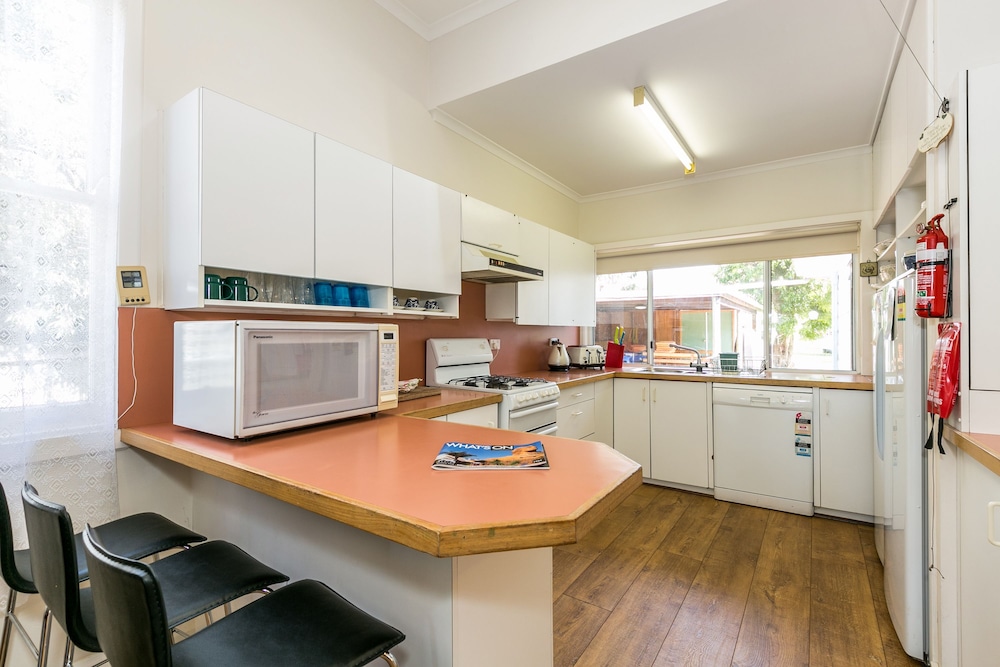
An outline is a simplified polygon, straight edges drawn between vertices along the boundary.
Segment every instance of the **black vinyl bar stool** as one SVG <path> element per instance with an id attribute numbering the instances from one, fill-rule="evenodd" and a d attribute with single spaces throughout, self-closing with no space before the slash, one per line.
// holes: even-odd
<path id="1" fill-rule="evenodd" d="M 252 602 L 184 640 L 171 644 L 160 578 L 150 565 L 112 554 L 99 543 L 100 536 L 88 526 L 84 531 L 84 544 L 90 567 L 98 636 L 108 658 L 115 667 L 216 667 L 227 665 L 246 667 L 273 667 L 277 665 L 293 665 L 297 667 L 353 667 L 367 664 L 381 657 L 390 667 L 399 667 L 389 650 L 405 639 L 404 634 L 356 607 L 324 584 L 314 580 L 296 581 Z"/>
<path id="2" fill-rule="evenodd" d="M 70 515 L 62 505 L 41 499 L 27 481 L 22 492 L 32 571 L 37 589 L 48 609 L 43 620 L 43 634 L 39 647 L 39 667 L 46 666 L 52 615 L 67 633 L 63 666 L 71 667 L 75 646 L 92 653 L 101 652 L 102 648 L 97 636 L 92 588 L 81 587 L 76 564 L 81 556 L 87 560 L 83 549 L 77 550 Z M 234 545 L 224 541 L 210 541 L 164 557 L 147 566 L 161 581 L 166 627 L 172 628 L 250 593 L 270 591 L 271 585 L 288 581 L 288 577 L 256 560 Z M 91 529 L 103 541 L 104 526 Z"/>
<path id="3" fill-rule="evenodd" d="M 184 547 L 194 543 L 205 541 L 206 537 L 181 526 L 156 513 L 141 513 L 120 518 L 100 526 L 102 540 L 134 558 L 143 558 L 167 550 Z M 0 574 L 10 590 L 3 622 L 2 635 L 0 639 L 0 667 L 6 667 L 11 641 L 12 631 L 16 629 L 34 657 L 38 659 L 41 641 L 37 647 L 14 613 L 18 594 L 37 594 L 30 563 L 30 549 L 15 550 L 11 520 L 5 492 L 0 484 Z M 88 579 L 87 563 L 83 551 L 81 534 L 76 534 L 74 539 L 78 553 L 75 566 L 78 580 Z"/>

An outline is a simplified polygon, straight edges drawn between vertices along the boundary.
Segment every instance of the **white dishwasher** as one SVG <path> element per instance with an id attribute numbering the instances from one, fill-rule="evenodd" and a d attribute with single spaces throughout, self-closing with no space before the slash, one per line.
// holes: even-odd
<path id="1" fill-rule="evenodd" d="M 715 495 L 717 499 L 811 516 L 813 512 L 813 460 L 812 456 L 814 400 L 812 388 L 715 384 L 713 388 L 713 408 Z"/>

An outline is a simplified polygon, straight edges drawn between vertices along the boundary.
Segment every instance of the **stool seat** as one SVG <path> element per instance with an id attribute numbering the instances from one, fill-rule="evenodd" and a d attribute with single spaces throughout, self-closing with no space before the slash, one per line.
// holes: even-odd
<path id="1" fill-rule="evenodd" d="M 34 657 L 38 658 L 41 644 L 36 647 L 14 613 L 18 594 L 38 594 L 32 572 L 30 548 L 15 550 L 13 546 L 13 532 L 5 490 L 0 484 L 0 575 L 10 589 L 0 641 L 0 667 L 6 666 L 12 632 L 16 628 Z M 205 541 L 206 537 L 155 513 L 142 513 L 125 517 L 100 525 L 103 540 L 135 558 L 142 558 L 167 550 Z M 77 551 L 76 566 L 78 581 L 86 580 L 89 576 L 80 534 L 75 534 L 74 540 Z"/>
<path id="2" fill-rule="evenodd" d="M 177 644 L 170 643 L 162 586 L 151 565 L 112 554 L 98 543 L 94 532 L 88 527 L 84 532 L 84 543 L 90 567 L 98 636 L 109 660 L 116 667 L 216 667 L 220 665 L 239 665 L 243 667 L 272 667 L 276 665 L 294 665 L 298 667 L 354 667 L 381 658 L 394 667 L 397 663 L 389 650 L 406 638 L 402 632 L 361 610 L 321 582 L 308 580 L 294 582 L 250 603 Z"/>
<path id="3" fill-rule="evenodd" d="M 31 565 L 39 593 L 48 608 L 43 623 L 43 632 L 50 629 L 49 614 L 55 617 L 67 635 L 66 659 L 64 665 L 72 665 L 73 645 L 93 653 L 103 649 L 98 641 L 91 589 L 79 585 L 77 563 L 81 556 L 86 560 L 85 550 L 77 550 L 71 519 L 64 506 L 40 498 L 30 484 L 25 483 L 22 493 L 27 531 L 31 548 Z M 288 580 L 287 576 L 261 563 L 231 543 L 214 541 L 177 552 L 149 565 L 163 580 L 163 599 L 168 627 L 173 627 L 247 594 Z M 102 526 L 91 529 L 101 541 L 107 533 L 119 543 L 138 550 L 137 544 L 121 531 L 109 531 Z M 42 666 L 47 655 L 47 633 L 40 644 L 39 662 Z M 137 533 L 154 524 L 147 517 L 136 522 Z"/>

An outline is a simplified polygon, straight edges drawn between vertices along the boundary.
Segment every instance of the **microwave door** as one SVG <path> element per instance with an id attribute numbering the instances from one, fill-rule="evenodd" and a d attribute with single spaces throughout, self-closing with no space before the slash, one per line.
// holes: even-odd
<path id="1" fill-rule="evenodd" d="M 241 424 L 246 429 L 287 422 L 322 420 L 329 415 L 336 414 L 344 417 L 371 412 L 377 405 L 376 373 L 374 369 L 376 334 L 370 331 L 270 331 L 263 333 L 246 331 L 244 374 Z"/>

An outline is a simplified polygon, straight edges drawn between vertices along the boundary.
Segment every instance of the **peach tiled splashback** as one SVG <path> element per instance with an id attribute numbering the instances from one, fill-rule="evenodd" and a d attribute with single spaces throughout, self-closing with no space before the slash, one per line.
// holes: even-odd
<path id="1" fill-rule="evenodd" d="M 546 368 L 549 351 L 547 341 L 556 336 L 569 345 L 579 343 L 578 328 L 571 327 L 518 326 L 512 323 L 490 322 L 485 321 L 485 285 L 463 282 L 459 319 L 388 319 L 400 327 L 400 379 L 423 378 L 425 374 L 425 340 L 434 337 L 469 337 L 500 338 L 501 349 L 493 365 L 494 373 L 525 373 Z M 172 421 L 172 369 L 173 323 L 182 320 L 205 319 L 234 319 L 234 316 L 215 313 L 168 311 L 152 308 L 139 308 L 135 313 L 135 356 L 137 388 L 135 405 L 119 421 L 120 428 Z M 119 312 L 118 391 L 119 415 L 132 401 L 133 386 L 131 362 L 133 313 L 131 308 L 120 308 Z M 305 317 L 267 316 L 249 314 L 244 316 L 256 319 L 310 319 Z M 363 321 L 359 318 L 346 318 L 350 321 Z"/>

